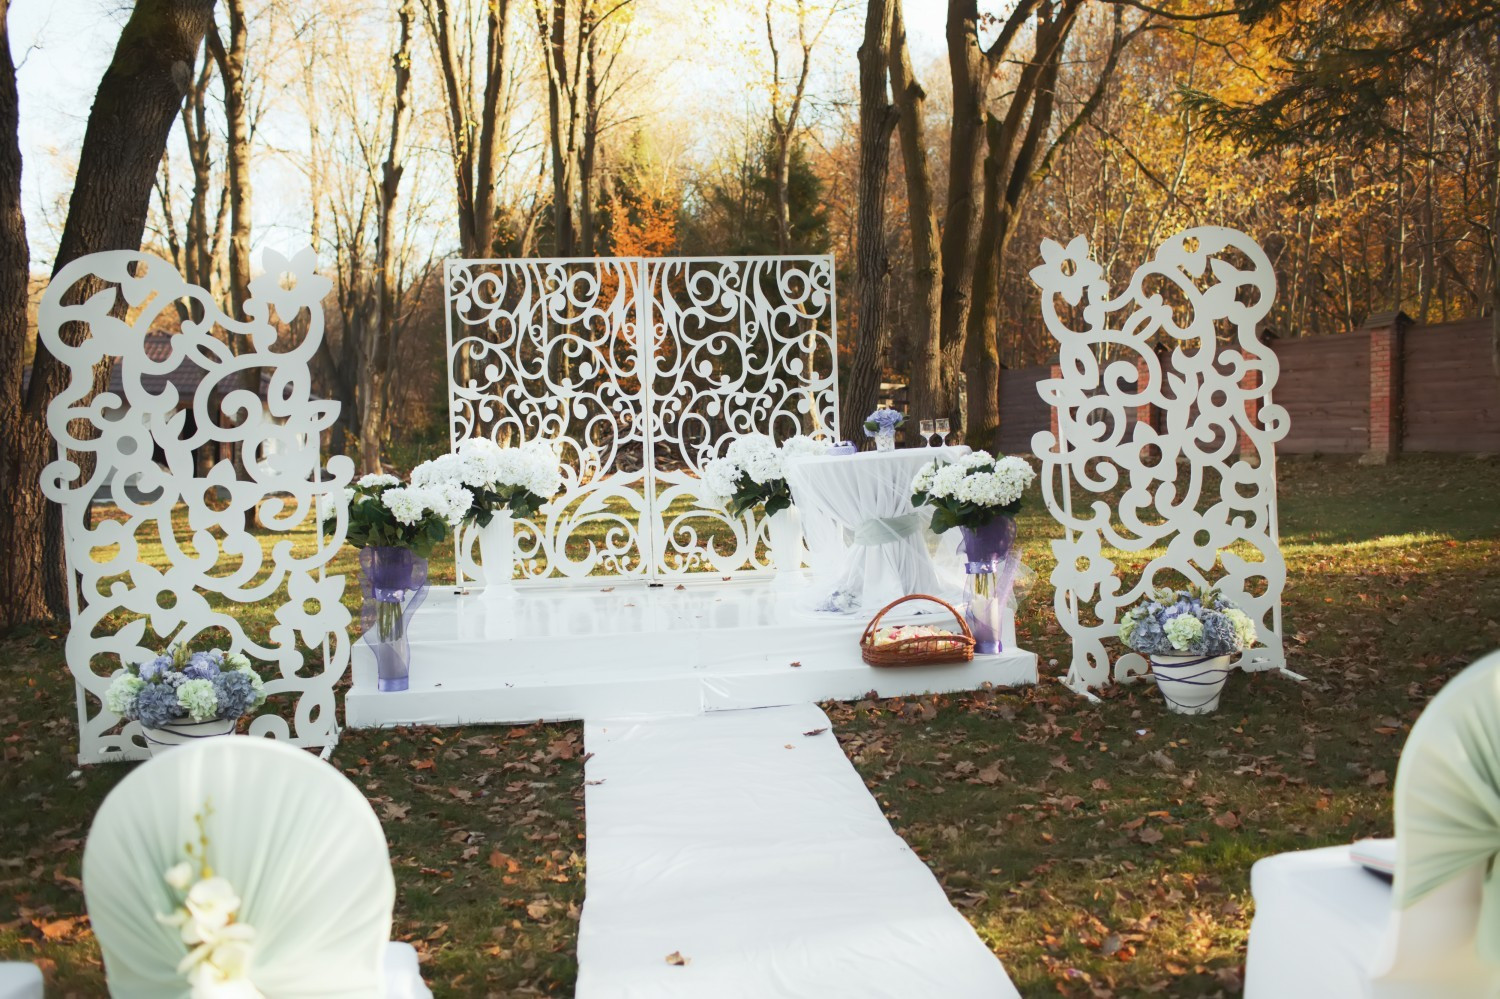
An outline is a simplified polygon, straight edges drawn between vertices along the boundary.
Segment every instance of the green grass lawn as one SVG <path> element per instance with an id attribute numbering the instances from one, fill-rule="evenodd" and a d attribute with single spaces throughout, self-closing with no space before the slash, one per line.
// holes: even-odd
<path id="1" fill-rule="evenodd" d="M 1332 461 L 1283 464 L 1281 521 L 1289 574 L 1284 613 L 1291 667 L 1309 677 L 1304 684 L 1266 675 L 1232 677 L 1218 715 L 1190 718 L 1169 715 L 1146 685 L 1112 689 L 1094 706 L 1057 685 L 1068 649 L 1051 614 L 1051 522 L 1034 496 L 1021 520 L 1026 556 L 1040 577 L 1020 623 L 1021 642 L 1042 656 L 1044 683 L 1025 690 L 828 705 L 842 743 L 898 830 L 933 868 L 952 899 L 1001 958 L 1024 995 L 1237 995 L 1250 915 L 1249 866 L 1258 856 L 1390 832 L 1390 790 L 1400 746 L 1416 715 L 1439 686 L 1472 658 L 1500 644 L 1500 462 L 1411 458 L 1379 469 Z M 581 730 L 576 724 L 517 727 L 346 732 L 333 760 L 371 798 L 388 834 L 398 887 L 395 934 L 417 945 L 437 995 L 570 995 L 577 923 L 584 892 Z M 102 973 L 79 887 L 82 842 L 96 806 L 129 765 L 77 768 L 73 693 L 57 628 L 33 628 L 0 637 L 0 775 L 0 957 L 41 962 L 54 996 L 102 994 Z M 449 572 L 440 551 L 433 574 Z"/>

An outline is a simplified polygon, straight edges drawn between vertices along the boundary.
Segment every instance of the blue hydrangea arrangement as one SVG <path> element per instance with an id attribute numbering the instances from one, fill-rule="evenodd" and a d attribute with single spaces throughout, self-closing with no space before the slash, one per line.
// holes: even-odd
<path id="1" fill-rule="evenodd" d="M 880 407 L 866 417 L 863 426 L 867 436 L 874 437 L 882 433 L 893 434 L 895 430 L 904 424 L 905 420 L 904 414 L 897 410 L 886 407 Z"/>
<path id="2" fill-rule="evenodd" d="M 1131 649 L 1144 655 L 1179 655 L 1209 657 L 1236 654 L 1256 645 L 1257 633 L 1253 620 L 1232 603 L 1221 596 L 1216 588 L 1203 589 L 1191 587 L 1185 590 L 1161 589 L 1126 612 L 1119 623 L 1119 639 Z"/>
<path id="3" fill-rule="evenodd" d="M 219 719 L 236 719 L 257 710 L 265 701 L 263 682 L 243 655 L 223 650 L 191 652 L 186 645 L 178 644 L 148 661 L 124 667 L 115 674 L 105 696 L 105 706 L 111 712 L 155 729 L 168 723 L 203 722 Z"/>

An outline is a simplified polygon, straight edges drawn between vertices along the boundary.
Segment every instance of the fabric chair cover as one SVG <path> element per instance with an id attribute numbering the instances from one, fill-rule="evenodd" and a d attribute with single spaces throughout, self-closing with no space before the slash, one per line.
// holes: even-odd
<path id="1" fill-rule="evenodd" d="M 1493 861 L 1500 848 L 1500 655 L 1497 651 L 1476 662 L 1442 689 L 1420 716 L 1402 752 L 1395 789 L 1396 867 L 1394 886 L 1383 883 L 1349 859 L 1347 846 L 1296 852 L 1261 859 L 1251 871 L 1256 913 L 1250 935 L 1245 994 L 1248 999 L 1348 996 L 1406 999 L 1435 996 L 1457 999 L 1500 996 L 1500 956 Z"/>
<path id="2" fill-rule="evenodd" d="M 86 905 L 100 944 L 111 995 L 125 999 L 188 997 L 188 985 L 175 968 L 188 951 L 176 930 L 155 918 L 178 907 L 179 897 L 164 880 L 165 871 L 185 859 L 184 844 L 198 840 L 193 816 L 207 808 L 208 859 L 215 873 L 227 879 L 244 901 L 238 918 L 256 931 L 250 978 L 263 994 L 280 998 L 382 996 L 395 889 L 383 830 L 362 793 L 333 767 L 310 754 L 275 741 L 246 737 L 224 737 L 172 750 L 133 771 L 107 797 L 94 820 L 84 853 L 83 876 Z"/>

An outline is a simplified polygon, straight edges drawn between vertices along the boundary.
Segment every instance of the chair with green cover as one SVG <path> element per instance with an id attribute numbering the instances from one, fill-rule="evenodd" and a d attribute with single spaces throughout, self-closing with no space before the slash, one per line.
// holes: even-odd
<path id="1" fill-rule="evenodd" d="M 1500 996 L 1500 872 L 1493 869 L 1500 846 L 1500 651 L 1475 662 L 1441 689 L 1415 723 L 1399 760 L 1394 799 L 1396 842 L 1394 880 L 1388 884 L 1350 858 L 1350 847 L 1339 846 L 1280 854 L 1257 861 L 1250 875 L 1256 910 L 1250 934 L 1244 995 L 1249 999 L 1330 999 L 1347 996 L 1380 999 L 1475 999 Z"/>

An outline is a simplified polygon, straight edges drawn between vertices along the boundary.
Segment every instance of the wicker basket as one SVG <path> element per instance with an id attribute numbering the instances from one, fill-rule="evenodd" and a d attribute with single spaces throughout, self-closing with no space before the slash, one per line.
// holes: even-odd
<path id="1" fill-rule="evenodd" d="M 975 641 L 963 617 L 952 605 L 936 597 L 919 594 L 913 594 L 899 598 L 886 606 L 869 622 L 861 639 L 862 658 L 868 665 L 879 667 L 898 667 L 945 663 L 957 663 L 973 661 Z M 878 646 L 873 643 L 883 617 L 894 608 L 904 603 L 916 600 L 925 600 L 939 604 L 951 613 L 961 629 L 961 633 L 930 636 L 917 636 Z"/>

